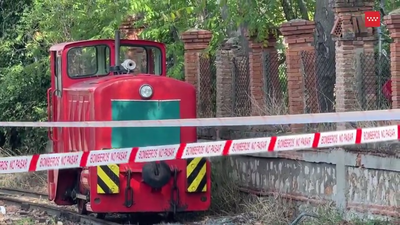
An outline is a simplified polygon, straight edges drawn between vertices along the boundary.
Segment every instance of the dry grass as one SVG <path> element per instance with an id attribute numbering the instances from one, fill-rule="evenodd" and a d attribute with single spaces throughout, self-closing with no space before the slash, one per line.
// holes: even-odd
<path id="1" fill-rule="evenodd" d="M 47 171 L 42 171 L 40 172 L 26 173 L 4 174 L 0 174 L 0 187 L 4 187 L 11 188 L 21 189 L 45 193 L 47 192 Z M 7 149 L 1 149 L 0 147 L 1 156 L 6 157 L 19 155 L 23 155 L 19 152 L 12 152 Z"/>
<path id="2" fill-rule="evenodd" d="M 212 169 L 211 182 L 212 180 L 212 196 L 211 203 L 212 203 L 210 211 L 211 213 L 218 214 L 228 215 L 237 213 L 242 211 L 242 205 L 245 198 L 245 195 L 240 191 L 238 186 L 234 183 L 234 179 L 231 179 L 229 172 L 228 158 L 213 158 L 211 167 Z"/>
<path id="3" fill-rule="evenodd" d="M 289 110 L 288 105 L 286 101 L 286 97 L 284 96 L 281 98 L 275 98 L 271 96 L 266 96 L 267 100 L 266 108 L 264 110 L 260 111 L 266 115 L 284 115 L 289 114 Z M 259 111 L 260 110 L 262 109 L 258 107 Z M 255 102 L 253 101 L 252 101 L 253 103 Z"/>
<path id="4" fill-rule="evenodd" d="M 391 222 L 375 220 L 364 220 L 357 218 L 350 220 L 345 220 L 343 215 L 336 208 L 333 204 L 319 205 L 313 205 L 301 204 L 298 202 L 278 196 L 260 197 L 240 191 L 239 186 L 235 179 L 230 172 L 230 162 L 229 158 L 216 158 L 212 160 L 212 205 L 210 211 L 206 216 L 210 217 L 227 217 L 233 218 L 238 217 L 245 218 L 246 222 L 242 223 L 238 222 L 231 224 L 248 224 L 259 225 L 263 224 L 274 225 L 289 225 L 298 216 L 302 213 L 312 214 L 317 216 L 317 218 L 309 217 L 305 217 L 300 224 L 305 225 L 380 225 L 399 224 L 395 222 Z"/>
<path id="5" fill-rule="evenodd" d="M 322 225 L 320 224 L 329 225 L 398 225 L 399 223 L 398 221 L 394 221 L 373 219 L 361 218 L 361 217 L 349 214 L 350 215 L 345 216 L 340 212 L 336 208 L 334 205 L 326 204 L 328 205 L 321 205 L 310 210 L 318 217 L 315 218 L 309 217 L 299 224 L 306 225 Z M 345 221 L 344 217 L 350 218 Z"/>
<path id="6" fill-rule="evenodd" d="M 241 191 L 240 190 L 238 185 L 233 177 L 231 176 L 229 168 L 229 158 L 217 158 L 212 161 L 212 203 L 210 213 L 215 216 L 236 216 L 241 215 L 246 217 L 253 222 L 248 224 L 271 224 L 272 220 L 276 224 L 287 224 L 293 216 L 294 211 L 294 206 L 291 201 L 287 201 L 281 198 L 260 198 L 256 196 L 247 194 Z"/>
<path id="7" fill-rule="evenodd" d="M 246 199 L 243 204 L 244 212 L 253 215 L 256 221 L 258 221 L 264 224 L 279 224 L 285 225 L 292 221 L 296 213 L 296 204 L 290 200 L 279 197 L 259 197 L 252 195 L 248 195 Z"/>
<path id="8" fill-rule="evenodd" d="M 47 184 L 46 171 L 42 172 L 27 173 L 5 174 L 1 174 L 0 177 L 0 187 L 12 188 L 28 190 L 36 192 L 45 193 L 47 192 Z"/>

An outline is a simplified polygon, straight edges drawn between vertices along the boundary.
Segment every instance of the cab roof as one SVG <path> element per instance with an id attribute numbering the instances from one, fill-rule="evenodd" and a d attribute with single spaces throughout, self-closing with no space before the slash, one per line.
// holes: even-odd
<path id="1" fill-rule="evenodd" d="M 71 42 L 67 42 L 56 44 L 50 47 L 50 51 L 61 51 L 69 47 L 83 45 L 87 45 L 94 44 L 92 45 L 99 44 L 109 43 L 113 43 L 116 41 L 113 39 L 100 39 L 96 40 L 84 40 Z M 134 42 L 138 44 L 149 45 L 157 44 L 161 44 L 162 43 L 152 41 L 144 40 L 143 40 L 122 39 L 120 41 L 121 43 L 128 42 Z"/>

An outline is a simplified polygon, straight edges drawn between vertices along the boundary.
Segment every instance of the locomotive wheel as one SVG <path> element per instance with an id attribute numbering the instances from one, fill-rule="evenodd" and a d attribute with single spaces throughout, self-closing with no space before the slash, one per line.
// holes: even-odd
<path id="1" fill-rule="evenodd" d="M 89 214 L 87 210 L 86 205 L 87 201 L 82 199 L 76 199 L 77 203 L 77 205 L 78 213 L 82 215 L 87 215 Z M 82 186 L 81 188 L 80 181 L 80 171 L 77 176 L 76 192 L 77 192 L 81 194 L 85 192 L 85 191 Z M 87 193 L 85 194 L 89 196 L 89 194 Z"/>
<path id="2" fill-rule="evenodd" d="M 88 212 L 86 208 L 86 201 L 81 199 L 78 199 L 77 202 L 78 213 L 82 215 L 88 215 Z"/>

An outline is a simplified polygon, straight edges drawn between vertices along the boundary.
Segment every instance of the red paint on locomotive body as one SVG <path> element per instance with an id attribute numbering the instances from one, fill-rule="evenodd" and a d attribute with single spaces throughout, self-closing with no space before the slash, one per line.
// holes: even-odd
<path id="1" fill-rule="evenodd" d="M 62 67 L 61 72 L 63 80 L 62 97 L 55 94 L 57 78 L 52 76 L 52 86 L 48 93 L 49 103 L 49 119 L 53 121 L 112 121 L 111 101 L 116 99 L 130 101 L 135 100 L 146 101 L 139 95 L 139 89 L 144 83 L 153 86 L 153 95 L 149 100 L 180 100 L 180 118 L 196 118 L 196 91 L 193 85 L 165 76 L 165 50 L 163 45 L 159 43 L 146 41 L 121 40 L 121 43 L 128 43 L 153 45 L 162 49 L 162 73 L 158 75 L 148 75 L 144 74 L 134 75 L 115 75 L 110 72 L 107 76 L 78 79 L 72 79 L 67 76 L 67 68 Z M 77 169 L 57 170 L 49 171 L 48 176 L 49 199 L 60 205 L 69 205 L 76 204 L 76 200 L 64 196 L 79 182 L 79 192 L 86 195 L 89 191 L 90 201 L 90 209 L 94 212 L 167 212 L 171 210 L 172 179 L 160 190 L 156 191 L 142 181 L 142 170 L 143 162 L 133 164 L 120 165 L 120 193 L 111 195 L 97 194 L 96 188 L 97 184 L 97 174 L 96 167 Z M 54 152 L 88 151 L 111 148 L 112 128 L 56 128 L 48 135 L 53 142 Z M 191 193 L 186 192 L 187 187 L 186 168 L 186 160 L 168 160 L 167 163 L 171 169 L 178 168 L 177 183 L 179 194 L 179 211 L 203 211 L 209 208 L 211 198 L 210 165 L 207 160 L 207 192 Z M 67 60 L 67 53 L 69 49 L 82 45 L 88 46 L 102 44 L 112 46 L 112 42 L 108 40 L 101 41 L 97 40 L 77 43 L 59 44 L 52 48 L 51 62 L 52 72 L 56 71 L 56 54 L 60 54 L 63 62 Z M 196 127 L 180 127 L 180 141 L 186 143 L 197 142 Z M 132 207 L 126 207 L 124 203 L 126 198 L 124 189 L 127 185 L 126 170 L 132 171 L 132 178 L 130 182 L 134 194 L 133 199 L 134 203 Z M 83 201 L 78 200 L 78 205 Z M 111 56 L 114 52 L 111 48 Z"/>

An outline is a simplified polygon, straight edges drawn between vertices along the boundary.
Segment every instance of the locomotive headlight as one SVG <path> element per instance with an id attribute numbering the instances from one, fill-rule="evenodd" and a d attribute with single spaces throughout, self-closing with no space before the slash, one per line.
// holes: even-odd
<path id="1" fill-rule="evenodd" d="M 153 90 L 151 86 L 147 84 L 142 85 L 139 89 L 139 93 L 141 97 L 146 99 L 150 98 L 153 94 Z"/>

